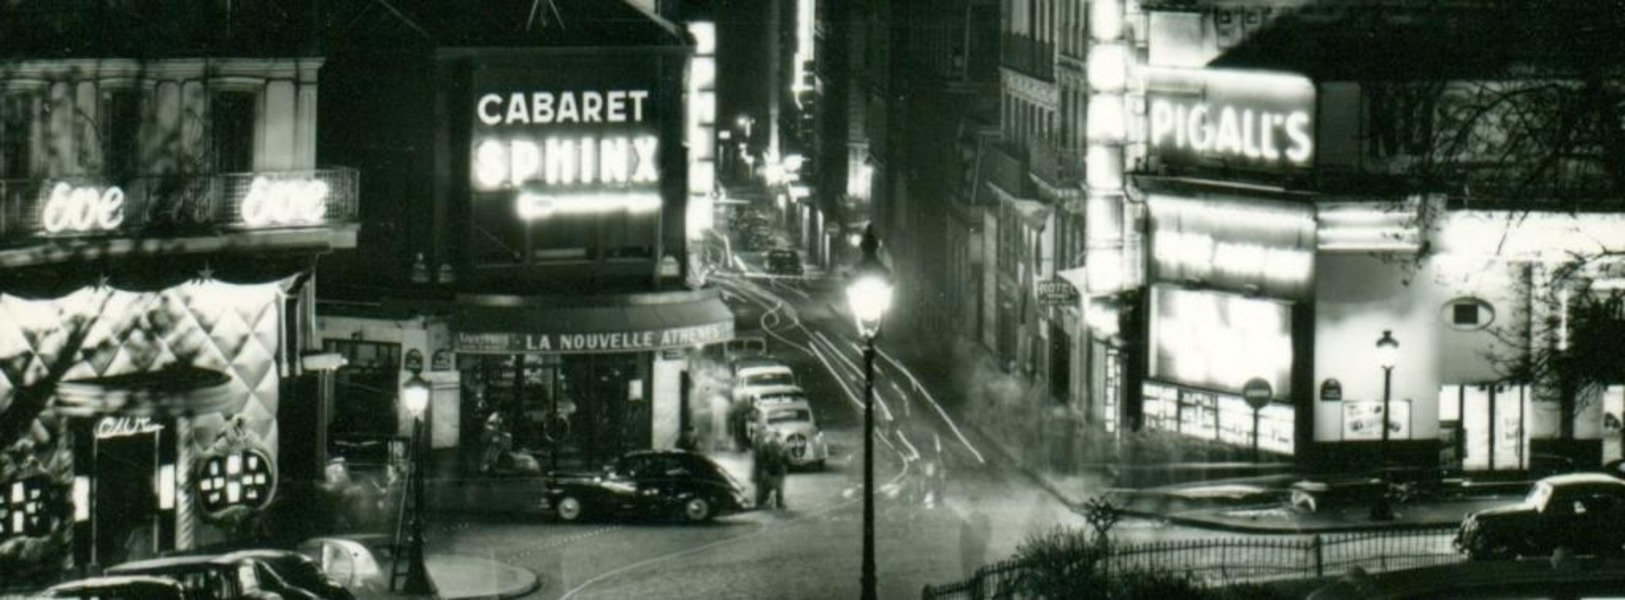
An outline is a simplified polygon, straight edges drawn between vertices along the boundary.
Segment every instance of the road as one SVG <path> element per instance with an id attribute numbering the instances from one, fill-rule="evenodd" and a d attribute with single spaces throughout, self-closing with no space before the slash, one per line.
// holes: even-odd
<path id="1" fill-rule="evenodd" d="M 835 307 L 839 291 L 828 286 L 760 277 L 756 253 L 740 253 L 743 272 L 714 275 L 746 329 L 753 324 L 769 336 L 771 352 L 793 365 L 833 449 L 826 471 L 793 473 L 787 485 L 788 509 L 755 511 L 696 526 L 661 523 L 561 524 L 545 518 L 465 518 L 440 523 L 429 540 L 434 550 L 489 558 L 537 571 L 545 585 L 530 597 L 544 599 L 675 598 L 833 598 L 857 596 L 861 541 L 861 478 L 862 352 L 852 326 Z M 917 598 L 923 585 L 961 580 L 977 566 L 1010 556 L 1026 537 L 1061 525 L 1084 527 L 1084 520 L 991 449 L 939 404 L 928 384 L 883 352 L 877 363 L 877 557 L 881 598 Z M 1209 533 L 1143 522 L 1121 524 L 1117 533 L 1139 539 L 1204 536 Z M 749 456 L 720 447 L 709 454 L 748 482 Z M 947 471 L 943 483 L 931 494 L 926 473 L 940 465 Z"/>

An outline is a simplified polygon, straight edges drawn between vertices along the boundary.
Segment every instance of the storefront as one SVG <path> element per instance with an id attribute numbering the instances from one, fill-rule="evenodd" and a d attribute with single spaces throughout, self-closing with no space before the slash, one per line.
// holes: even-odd
<path id="1" fill-rule="evenodd" d="M 476 446 L 485 421 L 499 414 L 514 437 L 514 445 L 541 461 L 596 462 L 632 449 L 672 447 L 691 412 L 689 374 L 705 346 L 733 339 L 734 318 L 715 290 L 706 291 L 581 299 L 578 305 L 561 305 L 557 302 L 511 306 L 493 305 L 493 298 L 473 299 L 457 311 L 455 345 L 464 397 L 482 426 L 463 428 L 462 444 Z"/>

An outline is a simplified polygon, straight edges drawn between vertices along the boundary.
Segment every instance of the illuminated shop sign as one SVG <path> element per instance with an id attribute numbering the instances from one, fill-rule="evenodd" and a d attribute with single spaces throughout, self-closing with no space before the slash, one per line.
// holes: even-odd
<path id="1" fill-rule="evenodd" d="M 116 230 L 124 223 L 126 194 L 120 187 L 75 186 L 65 182 L 59 182 L 49 187 L 41 209 L 40 218 L 41 229 L 48 234 L 106 232 Z"/>
<path id="2" fill-rule="evenodd" d="M 1163 285 L 1152 287 L 1151 308 L 1151 374 L 1157 379 L 1210 389 L 1239 392 L 1247 380 L 1258 377 L 1270 383 L 1273 390 L 1291 391 L 1291 370 L 1294 358 L 1292 343 L 1290 305 L 1282 302 L 1203 290 L 1189 290 Z"/>
<path id="3" fill-rule="evenodd" d="M 523 190 L 513 196 L 513 214 L 526 221 L 541 219 L 560 212 L 600 212 L 614 210 L 649 212 L 660 207 L 658 191 L 660 138 L 654 131 L 650 89 L 543 89 L 481 93 L 474 102 L 474 133 L 471 174 L 475 191 Z"/>
<path id="4" fill-rule="evenodd" d="M 1291 75 L 1172 69 L 1153 70 L 1148 92 L 1151 152 L 1169 164 L 1245 166 L 1271 168 L 1308 167 L 1314 155 L 1314 85 L 1305 78 Z"/>
<path id="5" fill-rule="evenodd" d="M 0 219 L 0 239 L 7 240 L 28 237 L 100 237 L 137 233 L 150 228 L 161 228 L 166 236 L 193 230 L 215 231 L 217 227 L 244 229 L 271 229 L 320 226 L 351 221 L 355 211 L 356 179 L 353 171 L 339 170 L 276 172 L 178 177 L 137 177 L 116 186 L 84 181 L 42 180 L 9 187 L 19 191 L 5 196 L 3 202 L 21 206 L 23 215 L 33 215 L 32 219 Z"/>
<path id="6" fill-rule="evenodd" d="M 1315 222 L 1310 208 L 1223 198 L 1186 198 L 1153 193 L 1149 201 L 1153 219 L 1152 252 L 1152 274 L 1158 280 L 1174 282 L 1199 282 L 1206 286 L 1235 291 L 1243 291 L 1284 298 L 1301 298 L 1307 295 L 1313 269 Z"/>
<path id="7" fill-rule="evenodd" d="M 149 417 L 106 416 L 97 422 L 93 433 L 97 439 L 104 439 L 152 433 L 157 433 L 163 429 L 163 424 L 152 421 Z"/>
<path id="8" fill-rule="evenodd" d="M 458 332 L 456 349 L 460 352 L 550 352 L 565 353 L 643 351 L 666 348 L 702 345 L 725 341 L 733 336 L 732 322 L 719 322 L 694 326 L 650 331 L 628 331 L 589 333 L 480 333 Z"/>
<path id="9" fill-rule="evenodd" d="M 237 203 L 242 222 L 249 227 L 316 225 L 323 223 L 327 212 L 331 189 L 327 182 L 319 179 L 274 180 L 259 175 L 250 182 L 249 191 Z"/>

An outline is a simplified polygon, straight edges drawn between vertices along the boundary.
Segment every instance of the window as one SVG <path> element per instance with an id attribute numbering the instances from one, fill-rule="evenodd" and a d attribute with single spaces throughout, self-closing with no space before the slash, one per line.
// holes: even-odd
<path id="1" fill-rule="evenodd" d="M 400 344 L 354 340 L 326 339 L 323 350 L 344 356 L 347 364 L 334 373 L 335 397 L 329 432 L 334 443 L 341 446 L 376 442 L 377 438 L 391 436 L 396 432 L 395 405 L 398 394 L 398 377 L 401 361 L 401 349 Z M 349 456 L 354 461 L 358 456 Z"/>
<path id="2" fill-rule="evenodd" d="M 38 537 L 49 534 L 53 519 L 48 512 L 48 478 L 44 476 L 35 476 L 13 481 L 0 491 L 0 522 L 0 540 L 18 536 Z"/>
<path id="3" fill-rule="evenodd" d="M 270 501 L 270 493 L 275 483 L 272 477 L 268 459 L 258 451 L 243 450 L 222 455 L 212 456 L 206 459 L 197 484 L 202 507 L 206 512 L 217 513 L 237 506 L 262 507 Z"/>
<path id="4" fill-rule="evenodd" d="M 12 93 L 0 97 L 0 179 L 18 179 L 31 177 L 32 172 L 32 144 L 36 95 L 25 93 Z"/>
<path id="5" fill-rule="evenodd" d="M 1477 298 L 1465 297 L 1452 300 L 1444 306 L 1444 317 L 1446 321 L 1453 329 L 1462 330 L 1480 330 L 1486 328 L 1493 322 L 1495 311 L 1489 303 Z"/>
<path id="6" fill-rule="evenodd" d="M 215 173 L 232 173 L 252 171 L 255 142 L 255 129 L 257 96 L 253 92 L 217 92 L 212 99 L 210 109 L 211 142 L 214 160 L 213 169 Z"/>
<path id="7" fill-rule="evenodd" d="M 139 137 L 141 122 L 141 92 L 133 89 L 117 89 L 109 92 L 103 96 L 101 111 L 101 133 L 104 173 L 112 183 L 122 184 L 140 172 L 140 156 Z"/>

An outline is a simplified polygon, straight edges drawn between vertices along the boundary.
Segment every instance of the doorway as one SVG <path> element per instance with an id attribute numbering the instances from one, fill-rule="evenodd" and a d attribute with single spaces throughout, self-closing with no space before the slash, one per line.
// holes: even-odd
<path id="1" fill-rule="evenodd" d="M 161 550 L 158 521 L 157 475 L 160 429 L 103 437 L 101 432 L 96 432 L 94 464 L 94 561 L 102 565 L 110 566 L 131 560 L 155 556 Z"/>

